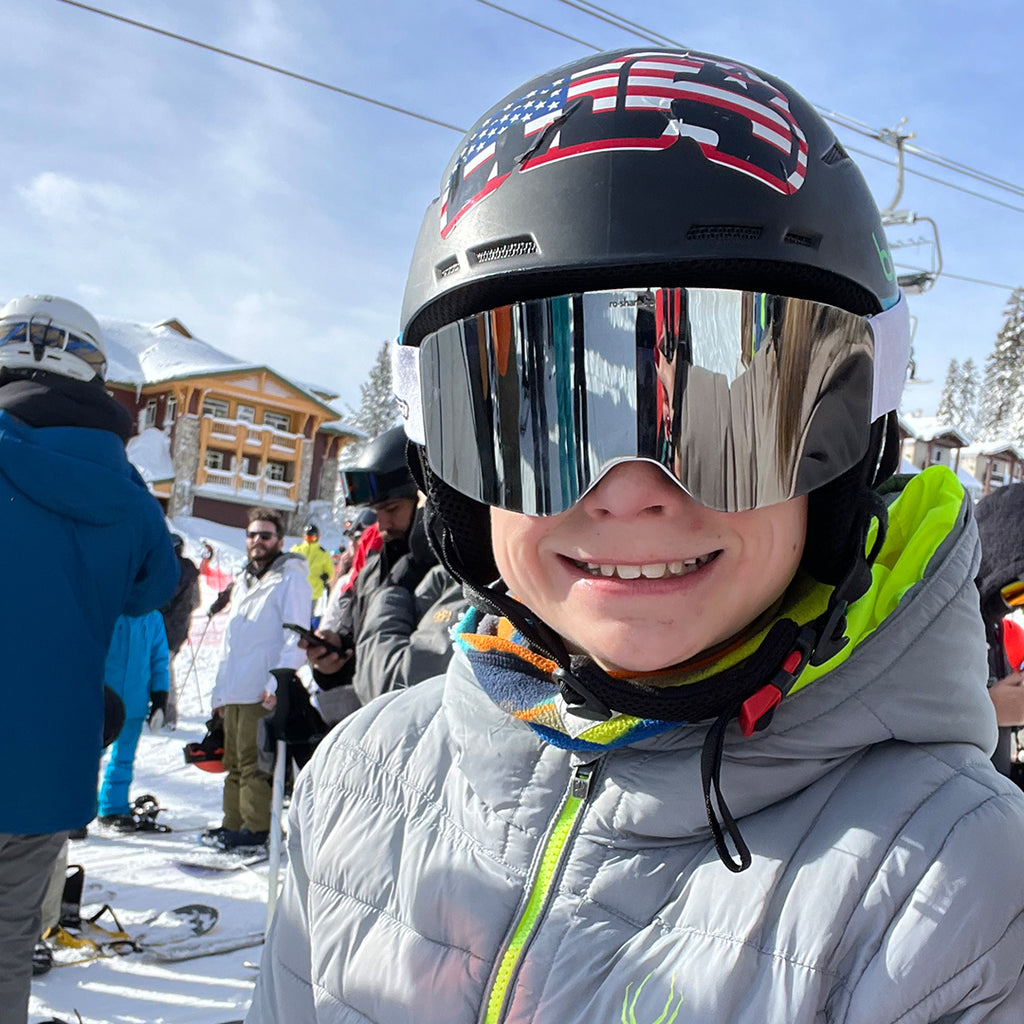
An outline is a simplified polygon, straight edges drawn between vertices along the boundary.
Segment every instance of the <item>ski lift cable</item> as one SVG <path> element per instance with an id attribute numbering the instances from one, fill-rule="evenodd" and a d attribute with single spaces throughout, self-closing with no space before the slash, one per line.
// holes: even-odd
<path id="1" fill-rule="evenodd" d="M 655 45 L 670 45 L 686 48 L 685 44 L 680 43 L 664 35 L 646 27 L 630 21 L 612 12 L 599 7 L 595 4 L 576 2 L 576 0 L 558 0 L 558 2 L 581 11 L 599 20 L 622 30 L 628 31 Z"/>
<path id="2" fill-rule="evenodd" d="M 525 22 L 554 33 L 564 38 L 592 49 L 599 52 L 602 47 L 566 33 L 514 11 L 487 0 L 475 0 L 477 2 Z"/>
<path id="3" fill-rule="evenodd" d="M 463 134 L 465 129 L 451 124 L 317 79 L 182 35 L 75 0 L 57 0 L 62 3 L 130 25 L 211 52 L 321 88 L 380 107 L 441 127 Z"/>
<path id="4" fill-rule="evenodd" d="M 58 2 L 147 31 L 311 85 L 392 111 L 461 134 L 465 134 L 465 128 L 362 94 L 305 75 L 176 33 L 76 0 L 58 0 Z M 1024 209 L 986 195 L 964 188 L 946 180 L 928 175 L 909 167 L 907 172 L 969 195 L 1024 214 Z M 823 115 L 848 129 L 878 140 L 878 131 L 855 127 L 864 123 L 833 112 Z M 847 146 L 848 150 L 892 166 L 897 164 L 870 153 Z M 1018 195 L 1017 186 L 996 184 L 999 180 L 988 176 L 995 187 Z M 571 0 L 559 0 L 596 17 L 600 16 Z M 560 31 L 544 23 L 523 19 L 544 29 L 562 35 Z M 492 3 L 488 5 L 500 11 L 522 17 Z M 573 40 L 588 46 L 594 45 L 580 40 Z"/>
<path id="5" fill-rule="evenodd" d="M 913 168 L 907 167 L 906 172 L 968 195 L 1014 211 L 1024 213 L 1024 208 L 964 187 L 944 179 L 933 176 Z M 898 164 L 870 152 L 847 145 L 845 147 L 848 151 L 895 168 Z"/>

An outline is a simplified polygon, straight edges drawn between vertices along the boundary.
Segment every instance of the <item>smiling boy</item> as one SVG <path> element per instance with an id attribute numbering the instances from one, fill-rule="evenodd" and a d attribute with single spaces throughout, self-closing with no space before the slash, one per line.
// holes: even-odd
<path id="1" fill-rule="evenodd" d="M 446 677 L 370 703 L 326 738 L 295 788 L 289 839 L 290 863 L 248 1021 L 510 1024 L 933 1024 L 1019 1022 L 1024 1016 L 1024 800 L 987 762 L 997 732 L 985 688 L 985 643 L 974 584 L 979 549 L 970 504 L 952 473 L 940 467 L 897 481 L 896 409 L 909 355 L 907 316 L 876 207 L 857 169 L 817 112 L 784 82 L 733 61 L 685 50 L 599 53 L 532 80 L 486 113 L 455 152 L 420 232 L 406 289 L 395 375 L 433 547 L 471 600 Z"/>

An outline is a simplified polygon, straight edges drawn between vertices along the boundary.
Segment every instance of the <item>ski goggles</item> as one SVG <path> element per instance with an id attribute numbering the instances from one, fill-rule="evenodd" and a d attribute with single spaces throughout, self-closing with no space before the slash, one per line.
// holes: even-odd
<path id="1" fill-rule="evenodd" d="M 344 469 L 340 471 L 341 485 L 347 504 L 353 506 L 371 506 L 392 498 L 402 497 L 407 498 L 415 497 L 415 486 L 411 481 L 408 469 L 404 466 L 399 469 L 387 472 L 377 472 L 355 469 Z"/>
<path id="2" fill-rule="evenodd" d="M 91 339 L 74 333 L 67 329 L 47 321 L 17 321 L 0 324 L 0 348 L 10 345 L 30 345 L 34 348 L 56 348 L 67 352 L 82 360 L 101 377 L 105 377 L 106 365 L 106 357 L 98 345 Z"/>
<path id="3" fill-rule="evenodd" d="M 1024 607 L 1024 581 L 1019 580 L 1015 580 L 1000 588 L 1000 594 L 1003 601 L 1008 608 L 1013 609 Z"/>
<path id="4" fill-rule="evenodd" d="M 814 490 L 856 464 L 866 451 L 870 423 L 898 406 L 911 350 L 905 299 L 879 315 L 864 317 L 824 304 L 765 293 L 693 288 L 652 288 L 579 293 L 519 302 L 461 319 L 426 336 L 418 348 L 395 346 L 392 373 L 410 439 L 425 446 L 431 470 L 458 491 L 485 504 L 531 515 L 557 514 L 571 507 L 617 463 L 639 459 L 658 465 L 695 499 L 711 508 L 733 512 L 768 506 Z"/>

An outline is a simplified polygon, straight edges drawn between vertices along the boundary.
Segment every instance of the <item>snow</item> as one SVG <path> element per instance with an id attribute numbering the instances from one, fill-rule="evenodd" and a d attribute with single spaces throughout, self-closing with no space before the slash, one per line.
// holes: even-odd
<path id="1" fill-rule="evenodd" d="M 215 906 L 221 915 L 209 938 L 264 928 L 269 874 L 266 864 L 209 877 L 193 877 L 177 867 L 174 860 L 206 851 L 197 839 L 201 830 L 220 823 L 222 777 L 184 764 L 183 744 L 201 738 L 204 732 L 225 617 L 214 617 L 203 635 L 207 620 L 205 611 L 216 594 L 204 585 L 201 605 L 194 616 L 189 639 L 174 662 L 179 695 L 178 729 L 153 735 L 144 730 L 136 757 L 133 796 L 152 792 L 165 809 L 157 819 L 171 826 L 173 833 L 115 834 L 91 824 L 87 840 L 70 843 L 69 863 L 85 866 L 84 912 L 108 902 L 127 932 L 155 913 L 193 902 Z M 76 1010 L 84 1024 L 212 1024 L 244 1018 L 257 972 L 245 963 L 259 961 L 261 947 L 256 947 L 178 963 L 146 962 L 137 954 L 57 967 L 33 981 L 29 1021 L 54 1017 L 74 1023 Z M 241 530 L 197 519 L 179 518 L 170 525 L 185 538 L 186 553 L 197 562 L 203 537 L 215 548 L 214 564 L 229 572 L 245 560 Z"/>
<path id="2" fill-rule="evenodd" d="M 127 454 L 129 459 L 147 483 L 172 480 L 175 474 L 170 452 L 170 440 L 168 435 L 157 428 L 149 427 L 128 441 L 126 447 Z"/>

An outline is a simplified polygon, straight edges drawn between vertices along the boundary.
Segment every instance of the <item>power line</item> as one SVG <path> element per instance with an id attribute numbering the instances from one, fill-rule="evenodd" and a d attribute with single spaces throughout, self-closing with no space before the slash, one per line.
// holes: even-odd
<path id="1" fill-rule="evenodd" d="M 686 50 L 687 45 L 637 23 L 630 21 L 587 0 L 557 0 L 559 2 L 621 29 L 632 32 L 649 42 L 661 45 L 665 42 Z M 1019 196 L 1024 197 L 1024 187 L 1015 184 L 913 144 L 904 143 L 904 152 L 976 180 Z M 886 141 L 881 132 L 866 123 L 816 104 L 812 104 L 825 119 L 880 142 Z M 931 179 L 955 189 L 957 187 L 941 179 Z M 551 26 L 543 25 L 547 30 L 556 31 Z M 988 198 L 968 191 L 967 194 Z"/>
<path id="2" fill-rule="evenodd" d="M 63 3 L 93 13 L 181 42 L 257 67 L 386 109 L 444 128 L 463 134 L 465 129 L 431 117 L 304 75 L 178 34 L 161 28 L 74 0 L 58 0 Z"/>
<path id="3" fill-rule="evenodd" d="M 514 11 L 487 0 L 477 0 L 477 2 L 506 14 L 517 19 L 554 33 L 564 38 L 590 48 L 596 51 L 601 51 L 601 47 L 566 33 Z"/>
<path id="4" fill-rule="evenodd" d="M 428 123 L 461 134 L 465 134 L 465 128 L 265 62 L 84 3 L 79 0 L 59 0 L 59 2 L 256 67 Z M 958 173 L 969 174 L 999 189 L 1024 197 L 1024 189 L 1002 180 L 956 163 L 919 147 L 908 147 L 923 159 L 928 159 Z M 573 0 L 558 1 L 624 30 L 639 34 L 650 31 L 593 4 L 578 3 Z M 974 197 L 1023 214 L 1023 208 L 907 167 L 906 172 Z M 825 117 L 846 128 L 881 142 L 879 133 L 863 122 L 815 105 Z M 570 35 L 544 23 L 526 17 L 487 0 L 476 0 L 492 8 L 580 44 L 598 50 L 596 45 Z M 896 163 L 847 145 L 847 150 L 894 167 Z M 685 48 L 683 44 L 664 36 L 659 37 L 671 44 Z M 643 37 L 648 41 L 660 45 L 659 39 L 649 34 Z"/>

